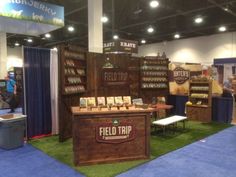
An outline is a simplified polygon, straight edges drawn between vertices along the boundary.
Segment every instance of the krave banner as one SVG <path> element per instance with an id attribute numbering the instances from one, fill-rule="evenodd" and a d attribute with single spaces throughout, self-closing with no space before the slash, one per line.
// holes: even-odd
<path id="1" fill-rule="evenodd" d="M 104 53 L 116 53 L 114 52 L 121 53 L 138 53 L 138 42 L 136 41 L 127 40 L 121 39 L 116 40 L 112 41 L 104 42 L 103 50 L 104 48 Z"/>

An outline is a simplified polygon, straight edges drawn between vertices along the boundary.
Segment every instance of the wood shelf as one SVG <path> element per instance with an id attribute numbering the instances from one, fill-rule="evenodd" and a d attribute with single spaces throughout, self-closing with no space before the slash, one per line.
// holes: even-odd
<path id="1" fill-rule="evenodd" d="M 81 50 L 81 51 L 70 50 L 70 48 L 71 46 L 62 45 L 60 50 L 61 54 L 60 53 L 61 58 L 60 63 L 61 61 L 61 83 L 62 91 L 63 95 L 67 95 L 79 93 L 84 93 L 86 90 L 86 82 L 87 78 L 86 73 L 86 52 Z M 83 86 L 85 89 L 85 91 L 67 92 L 66 93 L 66 88 L 68 87 L 72 87 L 75 86 Z M 81 79 L 82 77 L 82 82 L 80 83 L 68 83 L 67 79 L 70 77 Z M 78 74 L 77 70 L 84 70 L 85 74 Z M 73 71 L 74 73 L 73 75 L 70 71 L 70 73 L 65 73 L 66 70 Z M 78 55 L 78 58 L 72 57 L 67 55 Z M 79 58 L 79 55 L 85 57 L 83 58 Z M 74 49 L 74 46 L 71 47 Z M 73 63 L 72 64 L 72 65 L 69 64 Z"/>
<path id="2" fill-rule="evenodd" d="M 190 92 L 189 93 L 189 101 L 192 101 L 192 105 L 187 105 L 186 108 L 187 117 L 191 120 L 195 120 L 203 122 L 209 122 L 211 121 L 211 117 L 212 97 L 212 81 L 210 80 L 208 81 L 190 81 L 189 88 Z M 193 87 L 207 87 L 210 89 L 206 90 L 194 90 L 190 89 Z M 207 94 L 208 96 L 207 98 L 201 97 L 190 96 L 193 94 Z M 201 101 L 202 104 L 195 104 L 200 101 Z"/>
<path id="3" fill-rule="evenodd" d="M 210 98 L 206 97 L 208 98 L 201 97 L 203 98 L 199 97 L 190 96 L 190 98 L 197 99 L 204 99 L 208 100 Z"/>
<path id="4" fill-rule="evenodd" d="M 150 103 L 154 100 L 152 99 L 160 96 L 165 97 L 169 94 L 169 73 L 168 75 L 169 69 L 168 71 L 169 60 L 168 58 L 152 57 L 145 57 L 140 59 L 140 95 L 144 102 L 146 103 Z M 155 81 L 148 80 L 153 78 L 157 78 L 157 80 Z M 165 80 L 161 81 L 162 80 L 158 80 L 158 78 L 165 78 Z M 143 80 L 143 79 L 147 79 L 147 80 Z M 156 87 L 159 86 L 161 87 Z"/>
<path id="5" fill-rule="evenodd" d="M 200 105 L 195 104 L 191 105 L 186 105 L 189 107 L 197 107 L 208 108 L 210 106 L 206 105 Z"/>

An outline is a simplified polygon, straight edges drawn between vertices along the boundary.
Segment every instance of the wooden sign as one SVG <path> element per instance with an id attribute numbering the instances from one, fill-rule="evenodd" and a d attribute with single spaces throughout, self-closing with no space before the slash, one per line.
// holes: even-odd
<path id="1" fill-rule="evenodd" d="M 121 39 L 116 40 L 112 41 L 104 42 L 103 50 L 104 48 L 104 53 L 117 53 L 115 52 L 122 53 L 138 53 L 138 42 L 136 41 L 127 40 Z"/>
<path id="2" fill-rule="evenodd" d="M 112 122 L 105 123 L 101 124 L 96 127 L 96 141 L 98 142 L 105 143 L 116 144 L 126 142 L 135 139 L 136 135 L 135 128 L 131 121 L 125 120 L 120 121 L 119 119 L 113 119 Z"/>
<path id="3" fill-rule="evenodd" d="M 115 68 L 106 68 L 102 70 L 102 81 L 104 86 L 120 85 L 124 85 L 128 84 L 128 71 L 123 70 Z"/>
<path id="4" fill-rule="evenodd" d="M 183 84 L 188 80 L 189 80 L 190 75 L 190 71 L 189 70 L 185 70 L 185 69 L 181 67 L 177 67 L 173 70 L 173 74 L 174 80 L 177 84 Z"/>

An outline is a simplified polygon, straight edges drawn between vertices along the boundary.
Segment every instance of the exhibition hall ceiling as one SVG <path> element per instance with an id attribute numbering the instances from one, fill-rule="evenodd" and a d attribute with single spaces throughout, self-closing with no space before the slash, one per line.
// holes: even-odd
<path id="1" fill-rule="evenodd" d="M 159 0 L 156 8 L 150 7 L 150 0 L 103 0 L 103 14 L 108 18 L 108 22 L 103 23 L 104 41 L 112 39 L 114 35 L 118 35 L 120 38 L 134 40 L 146 42 L 147 44 L 167 41 L 193 37 L 202 36 L 221 33 L 223 31 L 236 31 L 236 0 Z M 60 5 L 65 7 L 65 27 L 50 33 L 51 37 L 46 39 L 44 35 L 36 37 L 25 36 L 13 34 L 8 34 L 8 46 L 14 46 L 17 41 L 21 45 L 25 45 L 47 47 L 51 47 L 64 42 L 70 42 L 84 47 L 88 47 L 88 15 L 87 0 L 44 0 L 44 2 Z M 69 26 L 75 27 L 73 32 L 68 31 Z M 32 38 L 33 42 L 27 42 L 27 38 Z M 151 27 L 153 28 L 148 33 L 147 29 Z M 218 30 L 221 26 L 221 32 Z"/>

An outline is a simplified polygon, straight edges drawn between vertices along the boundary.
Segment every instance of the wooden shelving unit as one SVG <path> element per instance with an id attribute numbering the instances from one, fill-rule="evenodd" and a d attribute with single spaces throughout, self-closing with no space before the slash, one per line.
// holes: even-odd
<path id="1" fill-rule="evenodd" d="M 141 89 L 167 89 L 169 88 L 168 79 L 168 68 L 169 60 L 167 59 L 160 59 L 156 57 L 146 57 L 141 60 Z"/>
<path id="2" fill-rule="evenodd" d="M 63 142 L 64 141 L 69 138 L 71 138 L 72 132 L 72 127 L 71 106 L 79 106 L 79 98 L 85 94 L 88 86 L 87 83 L 87 53 L 85 49 L 73 45 L 63 44 L 58 46 L 59 50 L 59 59 L 60 63 L 59 64 L 59 141 Z"/>
<path id="3" fill-rule="evenodd" d="M 193 120 L 195 120 L 203 122 L 211 122 L 212 100 L 212 81 L 210 80 L 193 79 L 190 81 L 189 96 L 189 101 L 193 104 L 191 105 L 187 105 L 186 107 L 186 111 L 188 119 Z"/>
<path id="4" fill-rule="evenodd" d="M 62 76 L 61 80 L 62 90 L 62 94 L 67 95 L 80 93 L 84 93 L 86 90 L 86 53 L 79 48 L 74 46 L 68 45 L 64 45 L 62 46 L 61 47 L 61 72 Z"/>
<path id="5" fill-rule="evenodd" d="M 169 59 L 165 57 L 161 57 L 157 56 L 158 57 L 153 57 L 147 56 L 149 57 L 140 58 L 140 78 L 139 76 L 140 84 L 140 97 L 143 99 L 144 103 L 150 103 L 154 100 L 153 99 L 159 96 L 166 97 L 169 93 L 169 84 L 168 71 Z"/>

